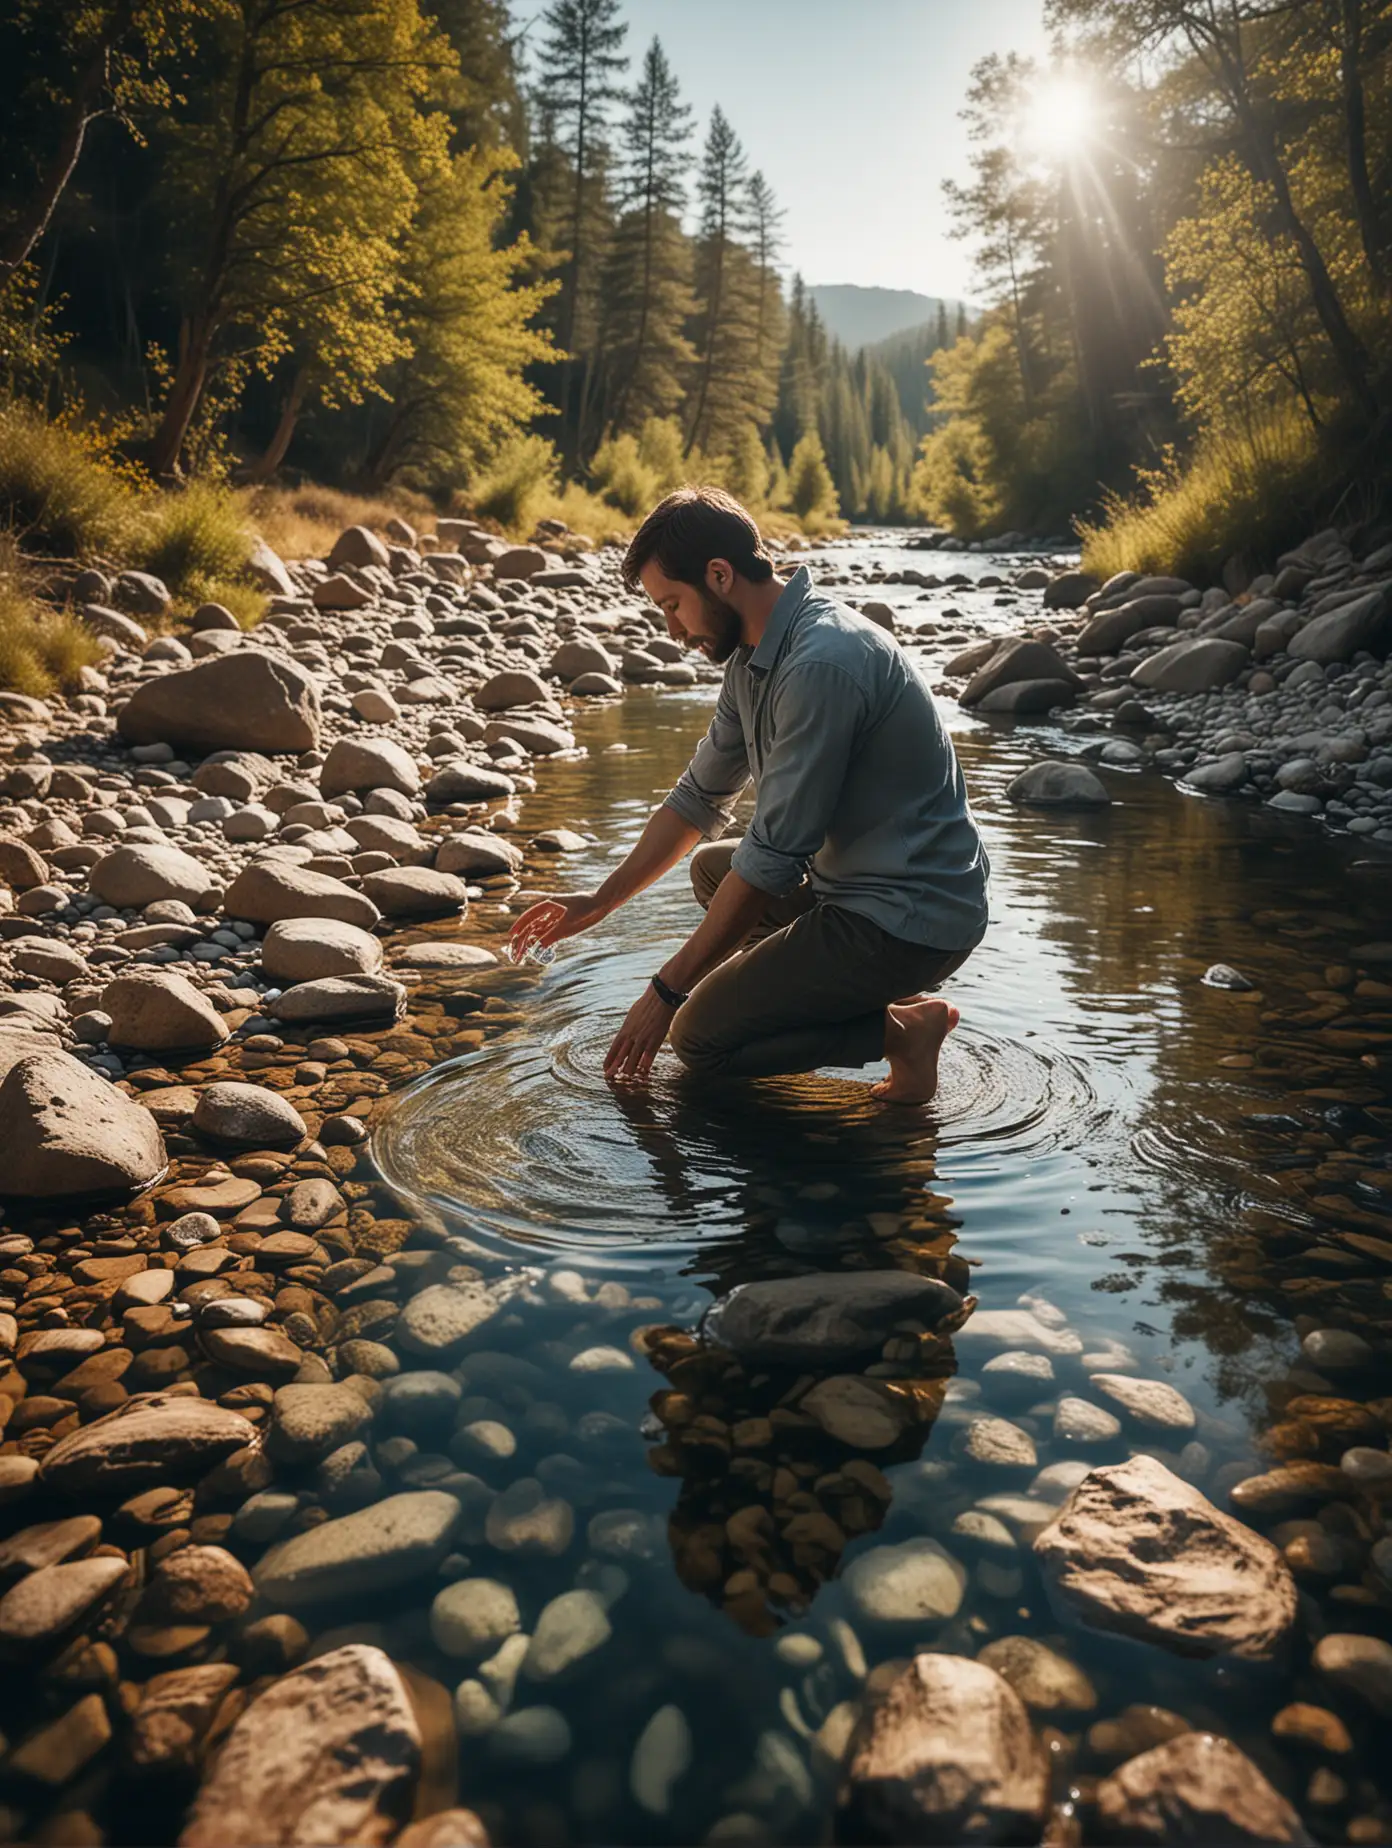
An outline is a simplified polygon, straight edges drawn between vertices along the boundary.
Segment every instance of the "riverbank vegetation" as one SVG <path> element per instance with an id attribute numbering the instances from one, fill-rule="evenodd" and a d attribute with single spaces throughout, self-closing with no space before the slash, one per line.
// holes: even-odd
<path id="1" fill-rule="evenodd" d="M 1008 54 L 979 64 L 965 108 L 975 146 L 971 181 L 950 191 L 960 233 L 977 241 L 985 313 L 971 334 L 932 360 L 939 422 L 926 440 L 914 483 L 926 513 L 971 536 L 1008 526 L 1055 530 L 1077 515 L 1089 568 L 1173 571 L 1211 580 L 1234 552 L 1255 565 L 1324 522 L 1385 519 L 1392 473 L 1392 218 L 1386 207 L 1392 163 L 1392 14 L 1382 0 L 1290 0 L 1197 10 L 1170 0 L 1047 0 L 1057 56 L 1049 67 Z"/>

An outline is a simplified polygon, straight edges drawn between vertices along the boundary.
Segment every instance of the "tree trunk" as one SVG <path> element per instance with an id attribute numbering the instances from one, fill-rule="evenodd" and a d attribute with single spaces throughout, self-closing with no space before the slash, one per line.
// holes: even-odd
<path id="1" fill-rule="evenodd" d="M 306 393 L 307 381 L 307 368 L 302 365 L 296 368 L 283 403 L 281 415 L 275 431 L 263 454 L 248 472 L 247 480 L 256 483 L 266 482 L 276 473 L 284 459 L 291 443 Z"/>
<path id="2" fill-rule="evenodd" d="M 47 229 L 58 202 L 76 166 L 84 144 L 87 127 L 99 112 L 98 104 L 108 81 L 111 46 L 129 25 L 129 7 L 122 5 L 114 10 L 103 31 L 100 44 L 84 68 L 65 115 L 57 148 L 25 213 L 0 240 L 0 288 L 24 264 Z"/>
<path id="3" fill-rule="evenodd" d="M 404 408 L 398 404 L 394 409 L 382 439 L 365 464 L 365 483 L 378 491 L 387 485 L 400 453 L 407 426 L 407 418 Z"/>
<path id="4" fill-rule="evenodd" d="M 1372 274 L 1380 292 L 1386 293 L 1390 284 L 1386 230 L 1368 169 L 1365 95 L 1362 76 L 1362 0 L 1339 0 L 1340 21 L 1339 34 L 1340 73 L 1350 185 L 1363 249 Z"/>
<path id="5" fill-rule="evenodd" d="M 212 350 L 212 329 L 204 322 L 191 331 L 183 349 L 164 411 L 151 446 L 149 465 L 155 477 L 168 477 L 176 472 L 187 433 L 207 382 Z"/>

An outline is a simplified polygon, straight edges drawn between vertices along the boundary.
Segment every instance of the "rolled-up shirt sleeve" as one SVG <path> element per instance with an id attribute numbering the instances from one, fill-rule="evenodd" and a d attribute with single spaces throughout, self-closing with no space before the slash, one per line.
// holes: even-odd
<path id="1" fill-rule="evenodd" d="M 751 778 L 750 765 L 739 712 L 728 686 L 723 685 L 708 732 L 696 749 L 691 762 L 663 802 L 709 839 L 719 836 L 732 822 L 735 802 Z"/>
<path id="2" fill-rule="evenodd" d="M 809 662 L 788 669 L 773 690 L 773 741 L 762 767 L 754 817 L 731 859 L 731 868 L 750 884 L 775 896 L 787 895 L 803 881 L 812 857 L 824 843 L 868 709 L 866 695 L 852 675 L 827 662 Z"/>

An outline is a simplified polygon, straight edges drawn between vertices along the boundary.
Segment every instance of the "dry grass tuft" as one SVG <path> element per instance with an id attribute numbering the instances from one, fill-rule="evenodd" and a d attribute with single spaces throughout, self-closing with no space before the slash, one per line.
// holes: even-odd
<path id="1" fill-rule="evenodd" d="M 33 597 L 19 549 L 11 538 L 0 539 L 0 687 L 41 698 L 78 688 L 81 667 L 100 663 L 105 653 L 96 635 L 68 610 L 56 610 Z"/>
<path id="2" fill-rule="evenodd" d="M 425 497 L 403 491 L 384 496 L 360 496 L 330 488 L 309 485 L 296 488 L 267 487 L 249 491 L 243 498 L 250 524 L 272 549 L 286 559 L 324 557 L 345 527 L 361 524 L 381 534 L 392 517 L 405 519 L 419 530 L 433 529 L 435 510 Z"/>

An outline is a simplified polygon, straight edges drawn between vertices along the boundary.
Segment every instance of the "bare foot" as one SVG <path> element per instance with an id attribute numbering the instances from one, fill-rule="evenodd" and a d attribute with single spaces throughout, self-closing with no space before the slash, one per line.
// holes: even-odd
<path id="1" fill-rule="evenodd" d="M 890 1077 L 871 1086 L 871 1095 L 885 1102 L 924 1104 L 932 1100 L 937 1089 L 939 1055 L 947 1034 L 957 1026 L 961 1015 L 956 1007 L 939 999 L 895 1003 L 886 1009 L 885 1055 L 890 1063 Z"/>

